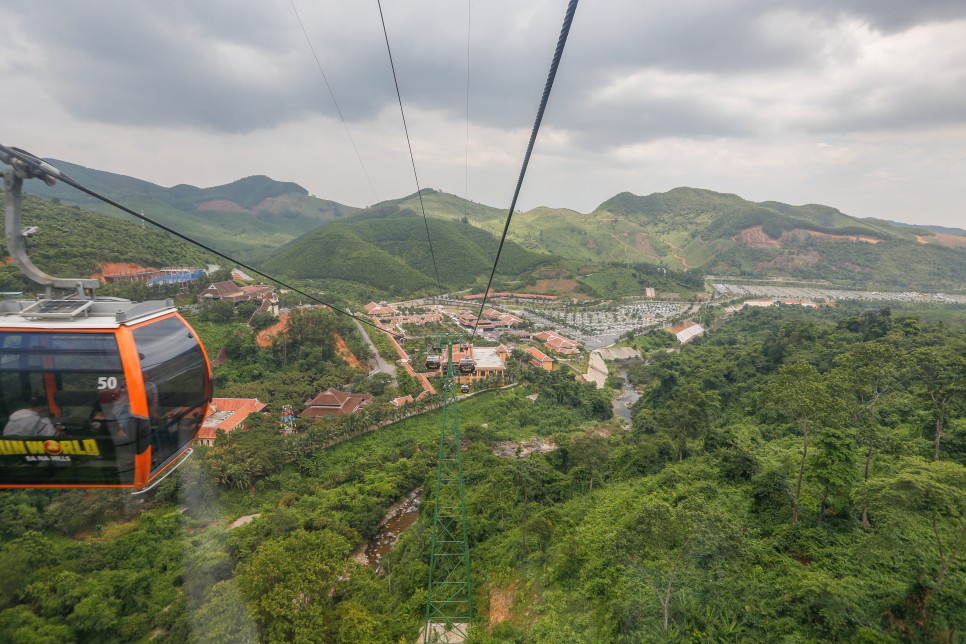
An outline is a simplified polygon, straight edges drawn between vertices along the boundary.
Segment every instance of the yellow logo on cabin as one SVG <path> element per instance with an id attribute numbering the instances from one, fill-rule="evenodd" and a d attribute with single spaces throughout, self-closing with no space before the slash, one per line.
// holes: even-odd
<path id="1" fill-rule="evenodd" d="M 63 455 L 86 456 L 101 456 L 96 440 L 92 439 L 72 440 L 57 440 L 49 439 L 44 441 L 34 440 L 0 440 L 0 455 Z"/>

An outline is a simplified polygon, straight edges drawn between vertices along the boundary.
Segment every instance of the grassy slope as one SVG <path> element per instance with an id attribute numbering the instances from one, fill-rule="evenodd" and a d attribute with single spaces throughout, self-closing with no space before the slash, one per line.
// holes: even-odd
<path id="1" fill-rule="evenodd" d="M 426 236 L 426 223 L 408 210 L 396 216 L 349 220 L 320 228 L 283 247 L 264 265 L 267 270 L 302 279 L 338 278 L 383 289 L 391 293 L 402 293 L 423 290 L 435 290 L 434 258 L 444 288 L 463 288 L 488 275 L 499 241 L 488 233 L 475 227 L 454 221 L 430 220 L 429 225 L 433 241 L 432 255 Z M 513 243 L 504 246 L 499 269 L 499 274 L 514 275 L 526 273 L 551 259 L 528 251 Z"/>

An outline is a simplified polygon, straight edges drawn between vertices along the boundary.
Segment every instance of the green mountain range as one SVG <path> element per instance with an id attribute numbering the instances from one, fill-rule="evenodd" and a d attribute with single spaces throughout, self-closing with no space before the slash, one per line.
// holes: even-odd
<path id="1" fill-rule="evenodd" d="M 644 196 L 623 192 L 603 202 L 591 213 L 544 207 L 514 214 L 508 238 L 519 245 L 501 262 L 500 274 L 525 275 L 509 257 L 526 249 L 537 253 L 519 266 L 532 267 L 541 264 L 533 258 L 551 255 L 566 259 L 574 279 L 602 264 L 653 264 L 676 270 L 760 278 L 825 279 L 840 285 L 882 289 L 966 290 L 966 235 L 956 229 L 898 224 L 882 220 L 853 218 L 829 206 L 814 204 L 795 206 L 774 201 L 752 202 L 733 194 L 684 187 Z M 442 285 L 447 288 L 467 287 L 488 270 L 507 212 L 429 188 L 364 210 L 311 196 L 303 187 L 258 176 L 204 189 L 186 185 L 165 188 L 133 178 L 49 160 L 78 181 L 243 260 L 275 268 L 290 277 L 356 280 L 387 292 L 399 292 L 399 283 L 419 291 L 436 282 L 421 215 L 424 208 L 432 227 L 440 226 L 440 242 L 434 242 Z M 26 188 L 42 196 L 110 213 L 110 208 L 70 188 L 31 181 Z"/>
<path id="2" fill-rule="evenodd" d="M 773 201 L 755 203 L 734 195 L 684 187 L 644 196 L 624 192 L 606 201 L 588 215 L 565 209 L 538 208 L 514 214 L 509 237 L 529 249 L 574 259 L 595 262 L 652 263 L 678 270 L 697 269 L 708 274 L 805 279 L 826 279 L 845 286 L 886 289 L 966 290 L 966 234 L 939 227 L 901 225 L 882 220 L 853 218 L 829 206 L 814 204 L 795 206 Z M 455 196 L 424 189 L 421 200 L 432 217 L 466 218 L 474 225 L 495 234 L 501 233 L 506 213 L 472 204 L 465 211 Z M 393 202 L 401 207 L 418 208 L 417 194 Z"/>
<path id="3" fill-rule="evenodd" d="M 221 186 L 202 188 L 183 184 L 168 188 L 127 176 L 96 170 L 54 159 L 46 159 L 54 166 L 83 185 L 183 233 L 230 254 L 244 254 L 249 260 L 266 254 L 279 246 L 324 223 L 355 213 L 360 209 L 309 195 L 305 189 L 294 183 L 276 181 L 265 176 L 252 176 Z M 27 181 L 24 187 L 25 192 L 64 203 L 74 204 L 114 217 L 129 218 L 118 210 L 69 186 L 59 183 L 51 187 L 39 181 Z"/>

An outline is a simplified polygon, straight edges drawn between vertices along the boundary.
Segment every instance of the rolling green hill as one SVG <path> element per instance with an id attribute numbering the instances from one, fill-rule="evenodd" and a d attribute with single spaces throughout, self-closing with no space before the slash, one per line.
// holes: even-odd
<path id="1" fill-rule="evenodd" d="M 950 289 L 966 287 L 966 240 L 917 228 L 896 226 L 883 221 L 856 219 L 827 206 L 814 204 L 795 206 L 772 201 L 759 203 L 749 202 L 737 196 L 689 188 L 676 188 L 670 192 L 640 197 L 625 192 L 603 203 L 596 213 L 606 212 L 635 224 L 672 247 L 673 254 L 659 258 L 670 265 L 701 268 L 708 273 L 765 277 L 822 278 L 842 284 L 871 288 Z"/>
<path id="2" fill-rule="evenodd" d="M 28 248 L 31 259 L 40 269 L 57 277 L 87 277 L 97 272 L 99 262 L 128 262 L 146 266 L 186 265 L 203 266 L 215 259 L 195 247 L 158 230 L 119 220 L 72 206 L 60 204 L 25 195 L 23 203 L 23 226 L 39 226 L 40 232 L 30 239 Z M 0 290 L 31 290 L 14 265 L 5 263 L 0 268 Z M 0 257 L 7 257 L 6 244 L 0 239 Z"/>
<path id="3" fill-rule="evenodd" d="M 419 192 L 399 199 L 385 201 L 373 207 L 392 205 L 397 206 L 401 209 L 408 209 L 421 214 L 419 197 L 422 196 L 422 206 L 425 210 L 427 216 L 448 219 L 460 219 L 465 216 L 472 224 L 479 226 L 487 224 L 493 224 L 498 225 L 501 232 L 506 215 L 506 209 L 500 209 L 466 200 L 458 196 L 429 188 L 425 188 Z"/>
<path id="4" fill-rule="evenodd" d="M 280 248 L 274 256 L 262 265 L 265 270 L 297 279 L 339 279 L 370 286 L 392 294 L 435 292 L 437 288 L 432 256 L 423 219 L 411 210 L 383 204 L 344 221 L 323 226 Z M 498 247 L 498 239 L 486 231 L 461 222 L 430 219 L 429 224 L 433 251 L 441 282 L 445 290 L 465 288 L 487 278 Z M 552 257 L 528 251 L 512 241 L 503 247 L 498 274 L 508 276 L 522 275 L 543 264 L 553 261 Z"/>
<path id="5" fill-rule="evenodd" d="M 840 284 L 885 289 L 952 290 L 966 288 L 966 237 L 954 231 L 896 225 L 886 221 L 851 217 L 832 207 L 818 204 L 795 206 L 775 201 L 755 203 L 734 195 L 693 188 L 678 188 L 645 196 L 623 193 L 606 200 L 593 213 L 583 214 L 567 209 L 539 208 L 515 214 L 508 236 L 525 248 L 570 259 L 602 263 L 653 264 L 717 274 L 832 280 Z M 457 221 L 465 217 L 472 225 L 497 235 L 501 233 L 506 212 L 464 202 L 460 197 L 428 189 L 421 192 L 428 215 Z M 419 205 L 416 194 L 394 202 L 418 211 Z"/>
<path id="6" fill-rule="evenodd" d="M 279 246 L 325 223 L 354 213 L 359 209 L 309 195 L 305 189 L 294 183 L 276 181 L 264 176 L 252 176 L 225 185 L 205 188 L 182 184 L 167 188 L 127 176 L 92 169 L 58 160 L 48 159 L 50 163 L 80 183 L 94 190 L 225 252 L 244 255 L 246 260 L 264 256 Z M 45 198 L 82 206 L 114 217 L 127 218 L 123 213 L 69 186 L 60 184 L 50 187 L 38 181 L 30 181 L 25 184 L 25 191 Z"/>
<path id="7" fill-rule="evenodd" d="M 683 187 L 644 196 L 621 192 L 586 214 L 563 208 L 537 208 L 514 215 L 508 238 L 520 245 L 505 257 L 504 275 L 523 276 L 528 269 L 517 271 L 510 256 L 523 250 L 596 265 L 649 263 L 673 269 L 715 274 L 804 279 L 828 279 L 840 285 L 882 289 L 959 290 L 966 288 L 966 236 L 956 229 L 904 225 L 872 218 L 857 219 L 829 206 L 814 204 L 795 206 L 776 201 L 752 202 L 733 194 Z M 288 276 L 349 280 L 372 286 L 386 293 L 398 292 L 402 283 L 425 289 L 423 278 L 436 282 L 424 232 L 414 223 L 354 228 L 387 212 L 420 215 L 422 205 L 433 226 L 440 222 L 440 278 L 446 287 L 469 286 L 481 272 L 482 256 L 492 258 L 507 212 L 431 188 L 363 210 L 311 196 L 300 186 L 257 175 L 210 189 L 184 185 L 165 188 L 137 179 L 50 159 L 55 166 L 87 185 L 244 261 L 282 267 Z M 360 239 L 329 239 L 330 231 L 320 237 L 326 256 L 340 259 L 316 265 L 310 254 L 285 260 L 277 249 L 326 224 L 345 221 Z M 30 181 L 25 188 L 45 197 L 119 216 L 116 211 L 69 187 Z M 389 276 L 386 288 L 378 284 L 379 275 Z M 303 251 L 308 241 L 285 249 Z"/>

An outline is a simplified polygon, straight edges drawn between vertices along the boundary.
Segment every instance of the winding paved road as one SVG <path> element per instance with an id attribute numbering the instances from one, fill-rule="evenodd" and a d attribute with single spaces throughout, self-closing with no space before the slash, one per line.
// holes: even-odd
<path id="1" fill-rule="evenodd" d="M 381 372 L 390 375 L 394 386 L 398 385 L 396 374 L 396 366 L 386 361 L 380 354 L 378 350 L 367 334 L 362 325 L 357 319 L 355 323 L 374 356 L 369 360 L 370 366 L 374 360 L 376 367 L 370 371 L 370 375 Z"/>

